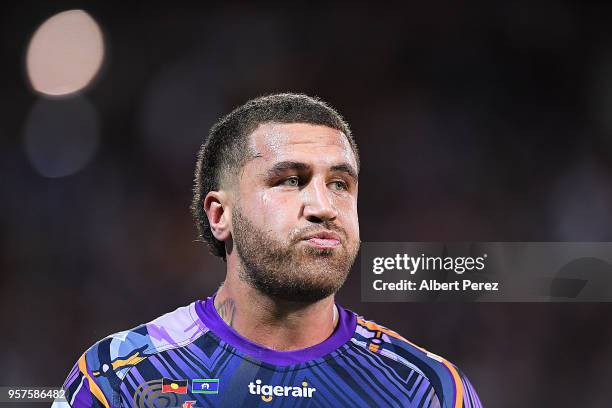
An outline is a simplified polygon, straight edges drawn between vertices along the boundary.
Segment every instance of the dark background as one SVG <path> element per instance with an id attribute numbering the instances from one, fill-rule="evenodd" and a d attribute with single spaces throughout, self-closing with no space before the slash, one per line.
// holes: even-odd
<path id="1" fill-rule="evenodd" d="M 581 5 L 562 2 L 423 2 L 399 5 L 294 3 L 291 7 L 242 3 L 208 4 L 76 2 L 55 1 L 1 6 L 0 129 L 0 313 L 3 329 L 0 336 L 0 385 L 61 385 L 73 363 L 87 347 L 108 334 L 131 327 L 212 293 L 224 278 L 224 265 L 198 243 L 189 213 L 195 153 L 215 119 L 254 96 L 277 91 L 296 91 L 319 96 L 337 108 L 350 122 L 362 155 L 359 204 L 362 241 L 612 241 L 612 5 Z M 361 303 L 358 267 L 338 296 L 342 304 L 454 362 L 470 377 L 486 407 L 608 407 L 612 398 L 612 304 L 541 304 Z M 70 99 L 45 99 L 30 90 L 23 62 L 29 39 L 40 24 L 55 13 L 81 7 L 95 18 L 104 31 L 107 53 L 103 70 L 91 87 Z M 37 172 L 24 148 L 24 132 L 30 125 L 49 130 L 49 151 L 62 151 L 80 143 L 63 138 L 62 127 L 86 119 L 99 136 L 94 155 L 80 171 L 66 177 L 48 178 Z"/>

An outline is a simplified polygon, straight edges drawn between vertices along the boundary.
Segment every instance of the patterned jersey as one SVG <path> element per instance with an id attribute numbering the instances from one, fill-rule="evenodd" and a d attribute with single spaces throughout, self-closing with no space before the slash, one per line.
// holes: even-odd
<path id="1" fill-rule="evenodd" d="M 109 336 L 88 349 L 77 362 L 63 385 L 67 400 L 55 402 L 53 407 L 267 407 L 412 407 L 476 408 L 482 406 L 474 389 L 465 376 L 451 363 L 411 343 L 393 331 L 360 317 L 338 305 L 339 321 L 332 335 L 322 343 L 306 349 L 290 351 L 275 351 L 249 341 L 236 332 L 221 319 L 214 306 L 214 296 L 202 301 L 197 301 L 135 328 Z"/>

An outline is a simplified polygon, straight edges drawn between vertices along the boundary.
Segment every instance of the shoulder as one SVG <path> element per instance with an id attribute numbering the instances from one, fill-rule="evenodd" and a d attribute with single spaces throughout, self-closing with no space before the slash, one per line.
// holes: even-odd
<path id="1" fill-rule="evenodd" d="M 89 367 L 93 369 L 105 369 L 104 364 L 108 363 L 112 364 L 113 371 L 121 377 L 123 371 L 149 356 L 166 350 L 183 346 L 193 341 L 207 330 L 201 321 L 197 318 L 195 310 L 195 302 L 161 316 L 149 322 L 135 327 L 131 329 L 112 334 L 99 341 L 87 350 L 83 355 Z"/>
<path id="2" fill-rule="evenodd" d="M 393 361 L 398 365 L 411 369 L 426 378 L 431 384 L 441 402 L 442 407 L 457 408 L 478 408 L 482 407 L 474 388 L 464 374 L 453 364 L 444 358 L 425 349 L 413 343 L 396 332 L 373 321 L 367 320 L 361 316 L 357 316 L 357 325 L 352 342 L 374 353 Z"/>
<path id="3" fill-rule="evenodd" d="M 112 401 L 116 396 L 119 385 L 129 370 L 134 366 L 150 356 L 167 350 L 184 346 L 194 341 L 208 330 L 197 316 L 194 302 L 157 318 L 149 322 L 124 331 L 112 334 L 97 342 L 85 351 L 75 364 L 63 386 L 66 393 L 66 398 L 71 406 L 111 406 L 115 405 Z"/>

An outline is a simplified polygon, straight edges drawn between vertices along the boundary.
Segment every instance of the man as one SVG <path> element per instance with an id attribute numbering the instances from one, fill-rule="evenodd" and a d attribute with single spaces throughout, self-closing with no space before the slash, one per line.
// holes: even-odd
<path id="1" fill-rule="evenodd" d="M 334 296 L 345 281 L 360 245 L 357 209 L 359 160 L 357 148 L 348 126 L 337 112 L 320 100 L 303 95 L 277 94 L 248 101 L 215 124 L 198 156 L 192 210 L 200 236 L 227 265 L 226 280 L 215 295 L 171 312 L 149 323 L 103 339 L 83 354 L 64 383 L 68 404 L 77 407 L 225 406 L 230 407 L 274 406 L 355 407 L 481 407 L 480 401 L 468 380 L 451 363 L 412 344 L 393 331 L 366 320 L 334 303 Z"/>

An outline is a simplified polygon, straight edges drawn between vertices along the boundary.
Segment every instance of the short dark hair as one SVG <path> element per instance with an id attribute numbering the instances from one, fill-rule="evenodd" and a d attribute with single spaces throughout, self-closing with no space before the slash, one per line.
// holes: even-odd
<path id="1" fill-rule="evenodd" d="M 250 100 L 216 122 L 210 130 L 207 140 L 202 145 L 197 156 L 191 212 L 198 231 L 198 240 L 207 242 L 212 253 L 225 259 L 225 244 L 213 236 L 208 219 L 203 207 L 203 200 L 210 191 L 216 191 L 220 188 L 221 180 L 230 175 L 237 175 L 248 157 L 249 136 L 260 124 L 273 122 L 280 123 L 304 123 L 326 126 L 341 131 L 347 138 L 354 153 L 359 170 L 359 159 L 357 147 L 347 123 L 337 111 L 318 98 L 296 93 L 279 93 L 260 97 Z"/>

